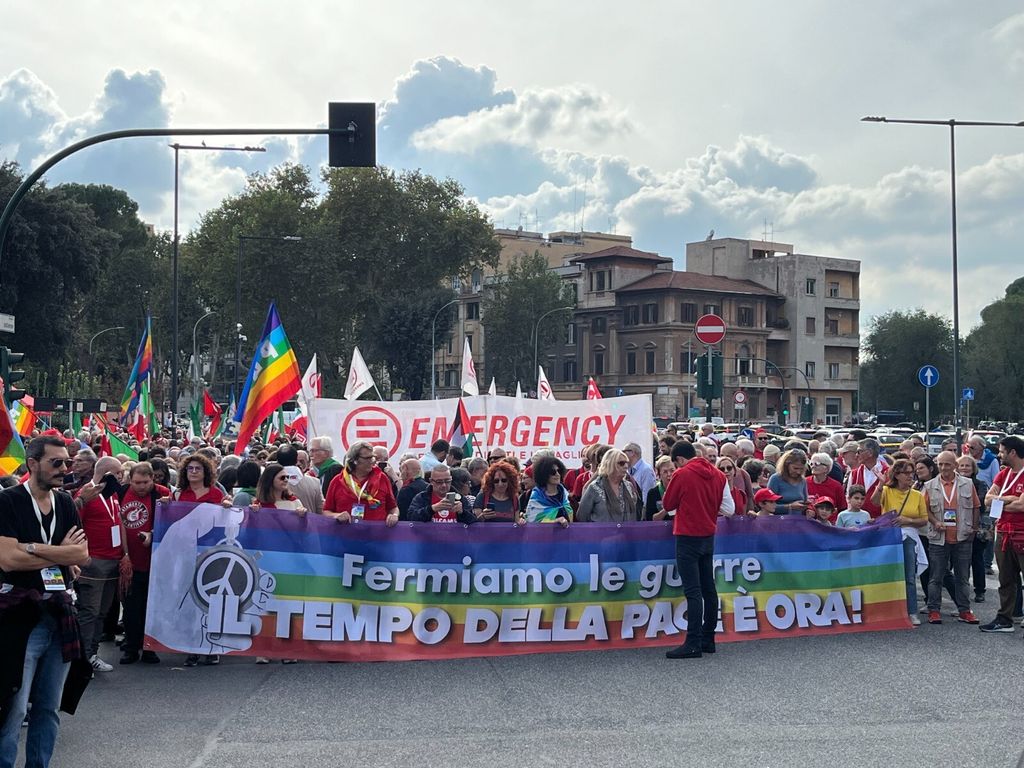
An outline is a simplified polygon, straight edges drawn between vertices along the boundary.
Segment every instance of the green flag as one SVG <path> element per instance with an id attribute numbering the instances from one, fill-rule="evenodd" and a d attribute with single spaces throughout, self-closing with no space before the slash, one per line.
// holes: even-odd
<path id="1" fill-rule="evenodd" d="M 126 443 L 114 434 L 109 429 L 105 430 L 106 441 L 109 445 L 110 455 L 115 456 L 119 454 L 126 454 L 130 460 L 135 461 L 139 459 L 138 453 L 134 450 Z"/>
<path id="2" fill-rule="evenodd" d="M 75 411 L 72 415 L 71 422 L 71 428 L 76 436 L 83 430 L 82 417 L 80 412 Z"/>

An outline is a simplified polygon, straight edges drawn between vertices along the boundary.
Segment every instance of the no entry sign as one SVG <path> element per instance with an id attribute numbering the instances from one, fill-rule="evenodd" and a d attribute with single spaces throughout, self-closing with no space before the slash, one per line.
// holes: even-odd
<path id="1" fill-rule="evenodd" d="M 698 341 L 706 345 L 714 345 L 720 343 L 724 338 L 726 331 L 725 321 L 719 316 L 715 314 L 705 314 L 698 319 L 694 328 L 694 333 Z"/>

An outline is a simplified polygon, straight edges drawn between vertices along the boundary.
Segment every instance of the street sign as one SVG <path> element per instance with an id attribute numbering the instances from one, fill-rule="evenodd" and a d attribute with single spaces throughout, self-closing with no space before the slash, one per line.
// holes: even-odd
<path id="1" fill-rule="evenodd" d="M 918 372 L 918 378 L 921 385 L 926 388 L 932 388 L 939 382 L 939 371 L 935 366 L 928 364 L 921 367 Z"/>
<path id="2" fill-rule="evenodd" d="M 15 332 L 15 315 L 0 313 L 0 332 L 13 333 Z"/>
<path id="3" fill-rule="evenodd" d="M 713 314 L 705 314 L 699 318 L 695 324 L 694 333 L 698 341 L 706 345 L 714 345 L 719 343 L 724 339 L 726 331 L 725 321 L 720 316 Z"/>
<path id="4" fill-rule="evenodd" d="M 962 392 L 962 400 L 967 401 L 971 401 L 975 399 L 975 392 L 974 388 L 964 388 Z"/>
<path id="5" fill-rule="evenodd" d="M 738 407 L 745 404 L 747 400 L 747 396 L 745 392 L 741 390 L 737 390 L 734 394 L 733 398 L 734 402 Z"/>

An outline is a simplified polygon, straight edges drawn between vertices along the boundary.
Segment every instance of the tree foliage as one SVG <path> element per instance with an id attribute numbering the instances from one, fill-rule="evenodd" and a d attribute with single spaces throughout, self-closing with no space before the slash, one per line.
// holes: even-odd
<path id="1" fill-rule="evenodd" d="M 972 419 L 976 415 L 995 419 L 1018 420 L 1024 416 L 1024 360 L 1018 343 L 1024 336 L 1024 276 L 1008 285 L 1004 297 L 987 306 L 981 313 L 982 322 L 970 333 L 965 342 L 964 361 L 964 384 L 976 387 L 976 399 L 972 412 Z"/>
<path id="2" fill-rule="evenodd" d="M 940 382 L 930 393 L 931 412 L 933 421 L 954 412 L 952 376 L 952 332 L 949 319 L 917 309 L 910 311 L 895 310 L 873 318 L 863 346 L 868 358 L 862 366 L 861 383 L 863 410 L 876 410 L 902 409 L 909 418 L 924 420 L 924 393 L 916 375 L 924 364 L 934 364 L 940 371 Z M 920 410 L 915 414 L 913 407 L 915 401 L 920 403 Z"/>
<path id="3" fill-rule="evenodd" d="M 561 307 L 574 307 L 576 303 L 571 287 L 563 284 L 559 276 L 548 269 L 547 261 L 538 253 L 514 257 L 504 273 L 498 274 L 492 285 L 488 287 L 483 306 L 482 319 L 486 335 L 486 371 L 504 384 L 507 393 L 513 393 L 517 379 L 533 385 L 538 374 L 534 367 L 534 333 L 537 329 L 537 354 L 539 363 L 543 365 L 547 351 L 558 343 L 564 343 L 566 323 L 571 319 L 571 312 L 553 312 Z"/>

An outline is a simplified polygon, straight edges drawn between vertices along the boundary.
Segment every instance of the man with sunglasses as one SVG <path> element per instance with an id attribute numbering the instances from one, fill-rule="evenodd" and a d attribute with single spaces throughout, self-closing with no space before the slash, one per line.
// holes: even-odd
<path id="1" fill-rule="evenodd" d="M 77 511 L 70 497 L 60 490 L 70 461 L 64 441 L 57 436 L 36 437 L 26 448 L 26 462 L 29 472 L 29 482 L 0 492 L 0 626 L 4 627 L 0 635 L 0 765 L 13 766 L 17 757 L 19 736 L 31 693 L 32 705 L 26 737 L 26 763 L 32 765 L 48 766 L 56 741 L 59 722 L 58 710 L 71 661 L 81 657 L 79 633 L 70 593 L 71 567 L 83 565 L 89 560 L 88 547 Z"/>

